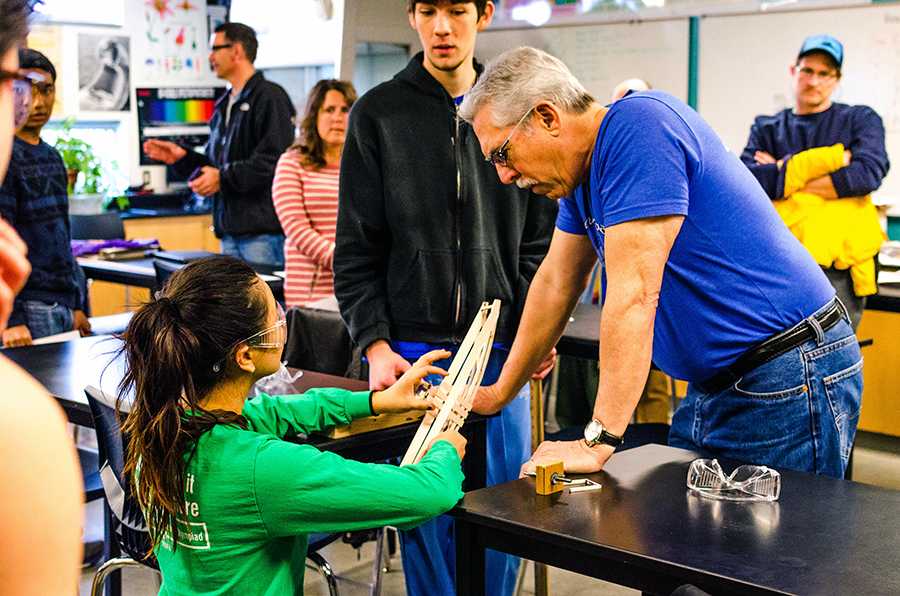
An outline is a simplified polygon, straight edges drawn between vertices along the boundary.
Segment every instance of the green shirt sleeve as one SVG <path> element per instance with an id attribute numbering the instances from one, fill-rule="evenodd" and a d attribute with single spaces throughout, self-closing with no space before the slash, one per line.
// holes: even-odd
<path id="1" fill-rule="evenodd" d="M 263 524 L 272 537 L 285 536 L 314 532 L 339 532 L 393 525 L 405 529 L 413 527 L 452 508 L 463 495 L 461 488 L 463 477 L 459 455 L 448 441 L 437 441 L 418 464 L 401 467 L 385 464 L 367 464 L 345 459 L 333 453 L 323 452 L 309 445 L 298 445 L 274 439 L 261 444 L 258 449 L 254 474 L 257 503 Z"/>
<path id="2" fill-rule="evenodd" d="M 242 414 L 247 421 L 250 430 L 282 437 L 299 432 L 308 433 L 329 427 L 348 424 L 354 419 L 372 415 L 369 404 L 369 391 L 355 392 L 333 388 L 319 388 L 310 390 L 300 395 L 278 396 L 260 395 L 246 402 Z"/>

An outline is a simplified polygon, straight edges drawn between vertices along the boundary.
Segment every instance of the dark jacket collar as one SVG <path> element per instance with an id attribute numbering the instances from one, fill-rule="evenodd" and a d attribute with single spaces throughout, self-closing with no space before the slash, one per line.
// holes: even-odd
<path id="1" fill-rule="evenodd" d="M 424 56 L 424 52 L 420 52 L 411 58 L 406 67 L 397 74 L 394 78 L 411 84 L 425 93 L 435 97 L 447 99 L 449 95 L 446 90 L 425 68 L 423 64 Z M 476 80 L 481 75 L 485 67 L 473 58 L 473 63 L 476 73 Z"/>
<path id="2" fill-rule="evenodd" d="M 234 101 L 238 101 L 249 95 L 256 86 L 260 84 L 260 82 L 265 80 L 261 71 L 257 70 L 248 80 Z M 226 92 L 217 100 L 216 107 L 227 102 L 230 94 L 230 90 L 226 90 Z"/>

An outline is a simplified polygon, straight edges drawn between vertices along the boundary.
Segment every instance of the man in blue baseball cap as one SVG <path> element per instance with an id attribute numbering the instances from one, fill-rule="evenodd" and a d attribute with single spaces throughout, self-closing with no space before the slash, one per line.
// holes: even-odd
<path id="1" fill-rule="evenodd" d="M 879 187 L 889 168 L 885 145 L 885 130 L 880 116 L 868 106 L 854 106 L 832 102 L 832 96 L 841 78 L 844 50 L 841 42 L 829 35 L 812 35 L 803 41 L 795 63 L 790 68 L 795 105 L 772 116 L 756 117 L 741 158 L 764 188 L 784 221 L 822 267 L 849 312 L 854 330 L 859 325 L 866 297 L 877 292 L 874 259 L 883 240 L 883 233 L 869 195 Z"/>

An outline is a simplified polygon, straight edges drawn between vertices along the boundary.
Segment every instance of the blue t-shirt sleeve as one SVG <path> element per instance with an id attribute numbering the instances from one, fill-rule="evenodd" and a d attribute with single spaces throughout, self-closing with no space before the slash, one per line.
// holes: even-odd
<path id="1" fill-rule="evenodd" d="M 574 234 L 585 235 L 586 231 L 583 224 L 582 219 L 578 211 L 576 203 L 572 197 L 565 197 L 559 201 L 559 209 L 555 227 L 564 232 Z"/>
<path id="2" fill-rule="evenodd" d="M 698 138 L 680 115 L 667 105 L 656 98 L 638 95 L 621 100 L 607 115 L 608 121 L 599 157 L 602 164 L 602 185 L 593 186 L 600 189 L 603 206 L 604 225 L 611 226 L 628 221 L 666 215 L 687 215 L 689 207 L 690 179 L 698 174 L 701 162 Z"/>

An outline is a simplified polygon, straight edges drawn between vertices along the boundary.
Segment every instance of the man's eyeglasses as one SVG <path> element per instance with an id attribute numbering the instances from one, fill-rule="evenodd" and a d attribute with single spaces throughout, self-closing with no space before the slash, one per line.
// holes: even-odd
<path id="1" fill-rule="evenodd" d="M 486 156 L 485 160 L 495 166 L 499 166 L 506 167 L 508 163 L 508 156 L 510 141 L 515 132 L 531 113 L 535 107 L 532 107 L 525 113 L 513 128 L 509 135 L 500 147 L 490 152 L 488 156 Z"/>
<path id="2" fill-rule="evenodd" d="M 813 79 L 814 77 L 824 82 L 829 82 L 837 78 L 838 74 L 834 71 L 816 71 L 809 67 L 803 67 L 798 69 L 799 74 L 804 78 L 809 79 Z"/>
<path id="3" fill-rule="evenodd" d="M 210 49 L 213 52 L 223 49 L 229 48 L 233 47 L 234 43 L 226 43 L 224 44 L 212 45 Z"/>
<path id="4" fill-rule="evenodd" d="M 32 94 L 33 86 L 47 83 L 46 78 L 39 74 L 31 72 L 17 71 L 10 71 L 0 70 L 0 84 L 4 84 L 8 81 L 12 81 L 14 116 L 14 127 L 17 131 L 27 121 L 31 110 L 32 102 Z"/>

